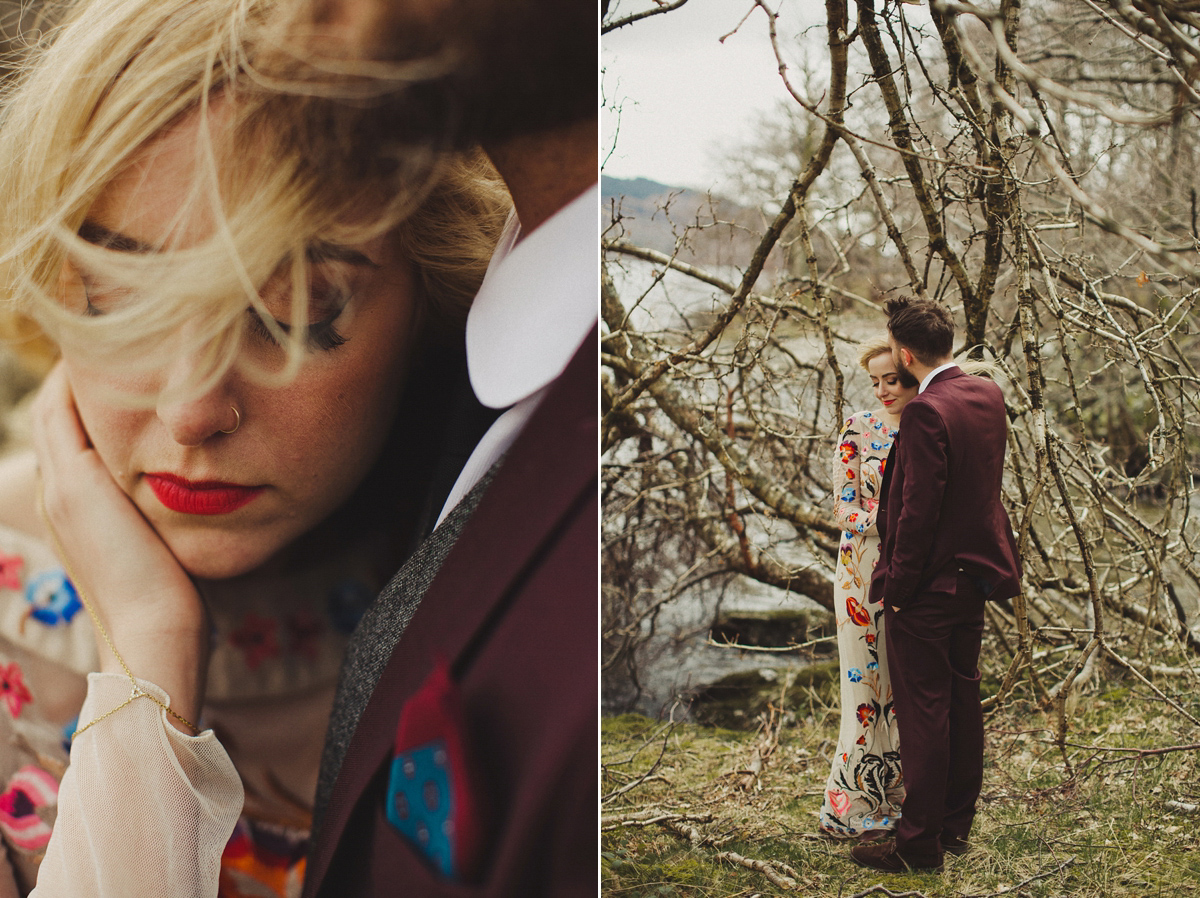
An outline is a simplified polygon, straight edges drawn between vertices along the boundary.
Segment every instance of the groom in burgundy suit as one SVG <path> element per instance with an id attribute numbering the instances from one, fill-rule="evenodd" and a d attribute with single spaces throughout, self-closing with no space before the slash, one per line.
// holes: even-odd
<path id="1" fill-rule="evenodd" d="M 906 795 L 894 842 L 860 845 L 850 852 L 857 863 L 887 872 L 941 868 L 944 852 L 965 853 L 983 776 L 983 731 L 978 663 L 986 600 L 1010 598 L 1020 590 L 1020 565 L 1010 521 L 1001 501 L 1007 422 L 1002 390 L 989 379 L 968 375 L 951 362 L 954 327 L 949 311 L 939 303 L 902 297 L 886 303 L 889 335 L 897 368 L 911 373 L 920 383 L 920 392 L 903 409 L 899 433 L 885 470 L 878 519 L 882 553 L 872 576 L 870 602 L 884 602 L 888 663 L 900 732 L 900 750 Z"/>

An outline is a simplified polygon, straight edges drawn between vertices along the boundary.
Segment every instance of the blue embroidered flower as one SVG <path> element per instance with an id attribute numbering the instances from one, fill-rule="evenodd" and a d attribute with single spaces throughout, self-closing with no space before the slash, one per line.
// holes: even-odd
<path id="1" fill-rule="evenodd" d="M 63 570 L 49 570 L 39 574 L 27 584 L 25 595 L 31 606 L 29 615 L 39 622 L 49 626 L 55 626 L 61 623 L 69 623 L 82 607 L 79 596 Z"/>
<path id="2" fill-rule="evenodd" d="M 884 448 L 884 444 L 879 441 L 872 441 L 870 444 L 871 448 L 876 451 L 882 451 Z"/>
<path id="3" fill-rule="evenodd" d="M 841 502 L 851 502 L 855 501 L 857 494 L 855 487 L 851 484 L 847 484 L 843 489 L 840 495 Z"/>
<path id="4" fill-rule="evenodd" d="M 347 635 L 353 632 L 362 616 L 375 598 L 375 592 L 369 589 L 361 582 L 354 580 L 345 580 L 334 586 L 327 597 L 327 612 L 335 629 L 340 632 Z"/>
<path id="5" fill-rule="evenodd" d="M 861 682 L 863 678 L 863 674 L 861 670 L 857 668 L 851 668 L 847 673 L 848 679 L 852 682 Z"/>
<path id="6" fill-rule="evenodd" d="M 870 661 L 867 665 L 867 669 L 872 671 L 878 669 L 878 661 Z"/>

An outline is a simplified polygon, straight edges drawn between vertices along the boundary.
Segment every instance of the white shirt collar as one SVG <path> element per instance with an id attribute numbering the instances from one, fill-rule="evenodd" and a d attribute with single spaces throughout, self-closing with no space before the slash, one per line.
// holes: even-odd
<path id="1" fill-rule="evenodd" d="M 540 391 L 564 371 L 575 352 L 595 324 L 598 316 L 599 250 L 599 192 L 596 184 L 520 240 L 520 229 L 515 217 L 511 218 L 468 315 L 466 334 L 468 367 L 473 391 L 485 407 L 506 408 Z"/>
<path id="2" fill-rule="evenodd" d="M 934 369 L 923 379 L 919 387 L 919 393 L 923 393 L 936 375 L 950 368 L 956 367 L 956 363 L 949 362 Z"/>

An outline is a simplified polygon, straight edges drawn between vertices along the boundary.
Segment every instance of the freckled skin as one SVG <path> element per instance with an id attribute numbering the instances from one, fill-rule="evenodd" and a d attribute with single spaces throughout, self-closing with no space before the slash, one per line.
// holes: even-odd
<path id="1" fill-rule="evenodd" d="M 64 363 L 79 414 L 91 441 L 109 471 L 189 574 L 203 578 L 225 578 L 252 571 L 318 524 L 347 499 L 375 463 L 395 416 L 413 342 L 414 312 L 411 265 L 384 238 L 353 248 L 370 263 L 314 262 L 314 272 L 328 265 L 348 281 L 352 301 L 333 324 L 344 343 L 327 349 L 313 348 L 295 379 L 277 389 L 252 382 L 235 367 L 211 391 L 185 401 L 159 401 L 155 408 L 131 408 L 113 401 L 112 387 L 143 396 L 187 381 L 195 362 L 184 354 L 155 374 L 134 376 L 115 370 L 100 370 L 64 351 Z M 196 119 L 188 119 L 145 146 L 128 173 L 111 183 L 88 213 L 88 220 L 152 246 L 180 236 L 173 224 L 193 169 Z M 252 502 L 228 514 L 202 516 L 171 511 L 156 497 L 144 477 L 148 473 L 168 473 L 194 481 L 217 481 L 264 488 Z M 251 334 L 244 350 L 260 361 L 281 353 L 265 336 Z M 184 222 L 184 241 L 206 235 L 205 221 Z M 228 435 L 236 420 L 230 406 L 240 410 L 240 426 Z"/>

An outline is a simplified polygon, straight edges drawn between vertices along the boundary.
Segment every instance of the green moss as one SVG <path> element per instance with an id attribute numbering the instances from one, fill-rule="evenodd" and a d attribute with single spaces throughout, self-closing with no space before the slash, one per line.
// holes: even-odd
<path id="1" fill-rule="evenodd" d="M 703 724 L 737 730 L 756 729 L 770 707 L 808 716 L 814 702 L 825 704 L 836 700 L 840 671 L 838 662 L 828 662 L 795 669 L 763 668 L 731 674 L 700 691 L 693 698 L 691 712 L 694 719 Z M 766 677 L 762 670 L 770 671 Z"/>
<path id="2" fill-rule="evenodd" d="M 1200 754 L 1184 751 L 1142 758 L 1069 746 L 1073 773 L 1068 773 L 1052 737 L 1055 721 L 1038 709 L 1022 688 L 989 717 L 984 791 L 972 837 L 975 848 L 963 858 L 949 858 L 943 873 L 886 877 L 886 887 L 895 892 L 916 891 L 929 898 L 996 893 L 1024 882 L 1018 893 L 1033 898 L 1141 898 L 1190 894 L 1200 876 L 1200 846 L 1195 839 L 1196 814 L 1170 809 L 1167 801 L 1200 802 Z M 622 771 L 630 778 L 645 771 L 667 745 L 655 779 L 605 804 L 605 818 L 653 811 L 691 815 L 688 824 L 711 841 L 696 847 L 680 835 L 658 826 L 626 826 L 603 833 L 603 893 L 614 896 L 666 894 L 702 898 L 781 894 L 760 872 L 716 860 L 721 850 L 795 870 L 798 896 L 859 894 L 881 880 L 879 874 L 856 867 L 848 859 L 849 844 L 819 838 L 816 815 L 838 726 L 836 704 L 821 704 L 816 694 L 830 675 L 814 669 L 803 685 L 791 684 L 777 744 L 755 730 L 736 733 L 688 723 L 651 742 Z M 1071 721 L 1070 741 L 1082 745 L 1160 747 L 1200 740 L 1193 727 L 1135 683 L 1082 697 Z M 646 726 L 663 728 L 661 721 L 631 725 L 627 715 L 624 723 L 605 722 L 604 757 L 625 759 L 646 742 Z M 769 754 L 757 777 L 746 777 L 751 761 L 766 745 Z M 777 698 L 783 685 L 771 684 Z"/>
<path id="3" fill-rule="evenodd" d="M 660 726 L 659 722 L 640 714 L 632 713 L 626 713 L 616 716 L 602 718 L 602 737 L 607 738 L 621 738 L 642 735 L 647 735 Z"/>

